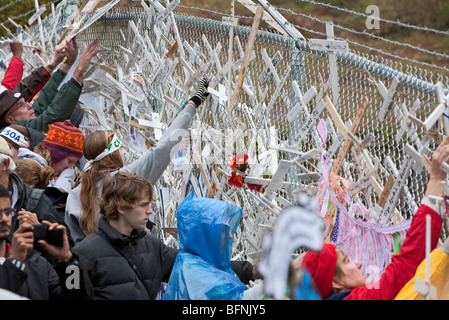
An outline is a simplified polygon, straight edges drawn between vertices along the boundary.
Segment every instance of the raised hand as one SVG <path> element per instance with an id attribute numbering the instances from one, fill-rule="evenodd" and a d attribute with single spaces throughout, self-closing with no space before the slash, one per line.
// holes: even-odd
<path id="1" fill-rule="evenodd" d="M 33 248 L 34 238 L 32 230 L 33 228 L 30 223 L 23 223 L 19 227 L 14 233 L 12 238 L 10 256 L 8 256 L 12 259 L 17 259 L 21 261 L 25 261 L 27 255 L 32 248 Z"/>
<path id="2" fill-rule="evenodd" d="M 14 57 L 16 57 L 21 58 L 23 53 L 23 47 L 22 43 L 17 41 L 14 41 L 10 43 L 10 45 L 11 51 Z"/>
<path id="3" fill-rule="evenodd" d="M 194 102 L 197 108 L 202 103 L 203 103 L 209 94 L 207 91 L 208 86 L 209 82 L 207 78 L 203 77 L 199 81 L 197 85 L 197 90 L 195 94 L 189 99 Z"/>
<path id="4" fill-rule="evenodd" d="M 83 82 L 85 73 L 90 64 L 93 57 L 97 54 L 99 50 L 97 47 L 99 40 L 97 39 L 90 43 L 84 52 L 74 72 L 73 77 L 76 81 L 81 84 Z"/>

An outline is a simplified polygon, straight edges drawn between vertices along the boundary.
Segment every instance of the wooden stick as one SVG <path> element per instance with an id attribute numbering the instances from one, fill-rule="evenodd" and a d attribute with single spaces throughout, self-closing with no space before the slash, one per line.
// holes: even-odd
<path id="1" fill-rule="evenodd" d="M 332 174 L 338 175 L 344 160 L 353 143 L 352 139 L 349 138 L 351 137 L 346 137 L 334 164 L 331 171 Z M 368 99 L 369 98 L 365 97 L 358 111 L 351 127 L 350 132 L 354 135 L 360 123 L 366 109 L 368 103 Z"/>
<path id="2" fill-rule="evenodd" d="M 385 204 L 391 189 L 392 189 L 394 182 L 395 181 L 393 176 L 391 175 L 390 175 L 379 198 L 377 204 L 378 205 L 383 208 Z"/>
<path id="3" fill-rule="evenodd" d="M 237 105 L 238 100 L 243 84 L 247 68 L 249 64 L 252 50 L 256 37 L 261 20 L 264 11 L 262 7 L 258 6 L 249 37 L 242 62 L 242 63 L 237 81 L 236 88 L 235 88 L 233 97 L 231 102 L 232 106 Z"/>
<path id="4" fill-rule="evenodd" d="M 287 32 L 280 26 L 277 22 L 273 21 L 272 17 L 264 10 L 262 18 L 272 27 L 285 36 L 288 36 Z M 249 0 L 240 0 L 240 2 L 239 3 L 246 7 L 249 10 L 255 14 L 256 14 L 255 4 L 253 1 Z"/>
<path id="5" fill-rule="evenodd" d="M 64 39 L 66 36 L 68 32 L 73 26 L 74 23 L 82 11 L 89 1 L 90 0 L 85 0 L 73 18 L 70 24 L 66 29 L 60 39 L 58 43 L 61 43 Z"/>

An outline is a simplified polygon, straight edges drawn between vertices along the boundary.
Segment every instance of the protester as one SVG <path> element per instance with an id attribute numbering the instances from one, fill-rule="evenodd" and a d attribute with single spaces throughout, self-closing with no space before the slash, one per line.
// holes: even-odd
<path id="1" fill-rule="evenodd" d="M 242 209 L 228 202 L 208 198 L 194 197 L 192 191 L 178 207 L 177 213 L 178 239 L 180 251 L 177 256 L 164 296 L 164 300 L 239 300 L 244 299 L 248 289 L 239 279 L 231 267 L 232 245 L 232 240 L 241 219 Z M 260 290 L 257 298 L 262 295 L 263 290 Z"/>
<path id="2" fill-rule="evenodd" d="M 55 176 L 59 177 L 63 171 L 74 166 L 74 164 L 80 160 L 83 155 L 84 134 L 77 128 L 71 124 L 70 120 L 65 120 L 67 121 L 54 123 L 49 126 L 49 130 L 44 140 L 34 148 L 34 152 L 44 158 L 49 166 L 53 168 L 55 172 Z"/>
<path id="3" fill-rule="evenodd" d="M 432 164 L 429 181 L 426 190 L 425 197 L 420 207 L 413 217 L 409 230 L 398 254 L 394 255 L 392 260 L 376 283 L 368 285 L 366 275 L 361 272 L 361 263 L 351 259 L 342 248 L 337 248 L 334 244 L 326 243 L 320 252 L 309 251 L 303 256 L 302 267 L 307 269 L 310 273 L 319 292 L 323 299 L 368 300 L 393 300 L 399 292 L 414 275 L 418 266 L 425 257 L 426 231 L 426 214 L 431 216 L 431 250 L 437 246 L 441 230 L 442 220 L 437 207 L 429 206 L 428 196 L 441 196 L 442 192 L 441 181 L 446 181 L 447 173 L 441 169 L 442 162 L 449 162 L 449 137 L 446 137 L 445 142 L 439 145 L 432 157 Z"/>
<path id="4" fill-rule="evenodd" d="M 33 300 L 57 300 L 62 299 L 62 294 L 58 275 L 49 262 L 36 251 L 32 249 L 34 245 L 33 227 L 30 223 L 25 222 L 14 232 L 11 243 L 8 242 L 8 238 L 11 228 L 11 220 L 13 212 L 9 191 L 2 185 L 0 185 L 0 288 L 8 290 L 20 296 Z M 56 228 L 57 224 L 44 223 L 52 228 Z"/>
<path id="5" fill-rule="evenodd" d="M 97 232 L 89 235 L 73 247 L 72 252 L 68 251 L 63 255 L 66 260 L 66 267 L 75 264 L 81 269 L 83 275 L 89 278 L 83 278 L 84 287 L 77 292 L 73 292 L 89 299 L 125 300 L 144 300 L 156 298 L 162 282 L 168 282 L 178 250 L 167 246 L 159 239 L 144 229 L 152 212 L 151 204 L 154 196 L 154 188 L 146 179 L 134 173 L 126 172 L 119 172 L 104 178 L 99 206 L 101 215 Z M 254 279 L 253 267 L 249 262 L 237 261 L 230 265 L 243 282 Z"/>
<path id="6" fill-rule="evenodd" d="M 32 188 L 25 184 L 14 172 L 16 166 L 12 158 L 12 154 L 6 141 L 0 137 L 0 184 L 6 187 L 11 194 L 11 206 L 14 210 L 14 211 L 19 213 L 23 210 L 31 213 L 35 213 L 39 222 L 45 220 L 50 222 L 64 225 L 64 221 L 59 216 L 55 208 L 52 204 L 48 197 L 44 194 L 44 190 Z M 13 233 L 18 229 L 19 225 L 18 218 L 19 214 L 12 216 L 11 225 L 11 230 L 10 239 Z M 74 244 L 69 233 L 70 245 Z M 41 251 L 42 254 L 47 258 L 51 260 L 45 253 Z M 40 251 L 42 249 L 37 246 L 36 248 Z"/>
<path id="7" fill-rule="evenodd" d="M 46 135 L 43 133 L 34 129 L 14 124 L 14 125 L 9 126 L 0 131 L 0 135 L 6 140 L 11 147 L 11 152 L 12 150 L 14 160 L 16 160 L 20 152 L 20 148 L 25 148 L 29 150 L 33 151 L 36 146 L 45 139 Z M 26 157 L 24 154 L 21 158 Z"/>
<path id="8" fill-rule="evenodd" d="M 15 161 L 16 167 L 15 173 L 23 180 L 24 184 L 25 183 L 32 188 L 42 189 L 46 189 L 48 186 L 50 181 L 54 179 L 55 174 L 53 169 L 49 166 L 43 167 L 38 161 L 31 159 L 19 159 Z"/>
<path id="9" fill-rule="evenodd" d="M 155 146 L 151 148 L 138 160 L 124 167 L 124 153 L 120 146 L 122 141 L 111 131 L 97 131 L 91 134 L 87 135 L 83 147 L 83 154 L 88 161 L 81 175 L 81 183 L 69 193 L 66 204 L 65 221 L 71 232 L 73 239 L 77 242 L 81 240 L 87 235 L 97 231 L 100 216 L 98 208 L 97 196 L 101 193 L 101 184 L 104 177 L 122 171 L 136 172 L 154 185 L 169 164 L 177 144 L 181 141 L 191 124 L 197 108 L 208 96 L 207 89 L 208 81 L 204 78 L 199 81 L 197 90 L 183 110 L 179 114 Z"/>
<path id="10" fill-rule="evenodd" d="M 423 260 L 419 266 L 414 276 L 402 289 L 395 298 L 395 300 L 423 300 L 424 298 L 428 299 L 443 300 L 449 300 L 449 236 L 444 242 L 431 252 L 430 257 L 430 268 L 429 273 L 430 283 L 427 283 L 434 288 L 429 288 L 429 291 L 427 295 L 423 295 L 423 292 L 419 292 L 416 288 L 416 284 L 417 278 L 421 280 L 423 284 L 427 285 L 426 278 L 427 259 Z M 431 291 L 435 293 L 435 295 L 431 294 Z"/>
<path id="11" fill-rule="evenodd" d="M 33 104 L 27 103 L 29 95 L 19 90 L 11 91 L 5 91 L 0 94 L 0 126 L 5 127 L 13 124 L 17 124 L 44 132 L 48 131 L 48 126 L 53 123 L 68 120 L 71 115 L 78 102 L 82 89 L 82 85 L 85 73 L 90 64 L 92 59 L 98 52 L 97 46 L 98 40 L 93 41 L 86 49 L 75 69 L 72 78 L 61 86 L 58 91 L 58 88 L 72 66 L 78 55 L 78 47 L 75 39 L 70 42 L 70 38 L 55 48 L 55 57 L 50 65 L 50 69 L 53 70 L 62 62 L 58 70 L 54 72 L 39 94 L 39 98 Z"/>

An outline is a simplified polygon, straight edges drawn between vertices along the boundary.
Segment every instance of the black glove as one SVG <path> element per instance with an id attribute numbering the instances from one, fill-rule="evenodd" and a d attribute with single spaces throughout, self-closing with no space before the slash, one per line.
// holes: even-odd
<path id="1" fill-rule="evenodd" d="M 189 99 L 195 103 L 198 108 L 204 100 L 209 96 L 209 93 L 207 91 L 209 80 L 206 78 L 204 77 L 199 80 L 196 93 Z"/>

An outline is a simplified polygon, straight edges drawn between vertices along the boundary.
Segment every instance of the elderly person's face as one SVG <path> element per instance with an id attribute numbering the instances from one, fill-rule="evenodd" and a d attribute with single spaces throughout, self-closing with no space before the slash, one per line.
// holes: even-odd
<path id="1" fill-rule="evenodd" d="M 13 124 L 20 120 L 28 120 L 36 118 L 36 116 L 33 108 L 31 104 L 26 102 L 24 98 L 20 98 L 11 108 L 15 110 L 13 111 L 7 116 L 6 121 L 11 124 Z"/>

